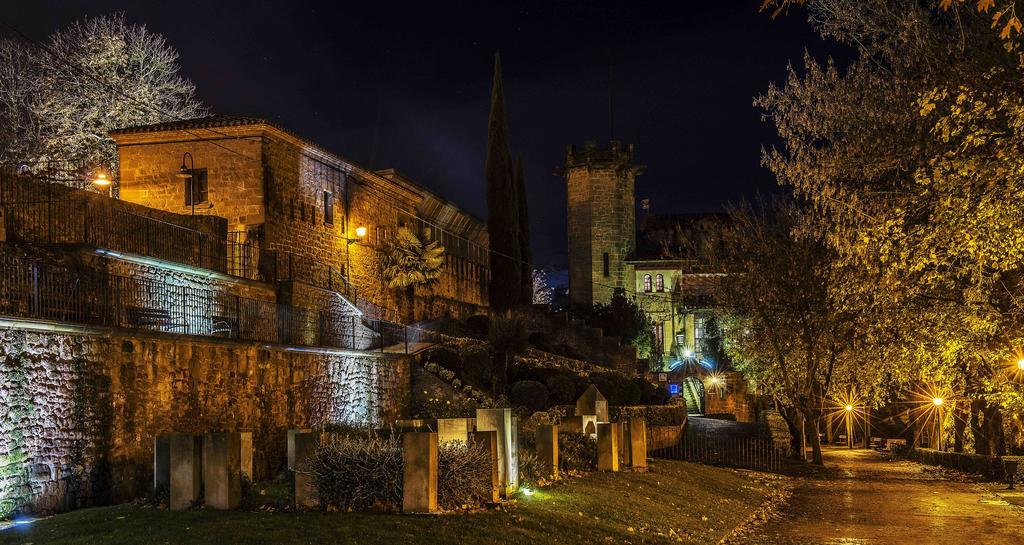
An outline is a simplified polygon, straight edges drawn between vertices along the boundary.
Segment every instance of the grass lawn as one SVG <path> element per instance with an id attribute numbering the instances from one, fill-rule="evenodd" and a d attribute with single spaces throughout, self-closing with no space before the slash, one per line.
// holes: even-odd
<path id="1" fill-rule="evenodd" d="M 742 523 L 767 497 L 777 481 L 772 477 L 680 462 L 655 460 L 649 473 L 599 473 L 554 484 L 499 510 L 480 513 L 418 516 L 369 513 L 281 512 L 218 512 L 207 510 L 176 512 L 130 505 L 84 509 L 0 531 L 0 545 L 15 544 L 215 544 L 308 544 L 312 543 L 407 544 L 429 543 L 450 544 L 633 543 L 716 543 L 734 527 Z"/>

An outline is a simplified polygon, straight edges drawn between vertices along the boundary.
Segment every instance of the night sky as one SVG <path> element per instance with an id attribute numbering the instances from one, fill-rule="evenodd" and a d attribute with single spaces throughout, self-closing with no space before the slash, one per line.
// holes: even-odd
<path id="1" fill-rule="evenodd" d="M 726 202 L 776 188 L 770 174 L 760 166 L 759 149 L 775 142 L 774 132 L 751 103 L 772 81 L 782 81 L 788 61 L 798 64 L 805 48 L 819 59 L 834 53 L 835 47 L 816 38 L 800 9 L 778 19 L 757 11 L 760 0 L 729 0 L 658 2 L 414 2 L 254 2 L 245 1 L 105 2 L 32 0 L 0 15 L 6 22 L 39 41 L 54 29 L 82 16 L 123 11 L 129 20 L 164 35 L 179 52 L 182 74 L 196 84 L 199 96 L 214 113 L 263 116 L 373 169 L 394 167 L 482 218 L 486 216 L 484 170 L 486 130 L 494 51 L 501 50 L 512 152 L 525 158 L 534 251 L 538 266 L 565 266 L 565 184 L 552 173 L 563 162 L 566 144 L 595 140 L 603 144 L 612 137 L 608 99 L 612 81 L 615 139 L 637 144 L 639 161 L 648 167 L 637 183 L 637 199 L 650 198 L 655 213 L 716 211 Z"/>

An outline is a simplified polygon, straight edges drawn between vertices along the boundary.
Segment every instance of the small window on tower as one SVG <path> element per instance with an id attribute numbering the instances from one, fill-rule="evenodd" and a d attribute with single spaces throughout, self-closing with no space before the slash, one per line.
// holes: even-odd
<path id="1" fill-rule="evenodd" d="M 609 255 L 607 252 L 603 254 L 603 277 L 610 277 L 610 260 Z"/>
<path id="2" fill-rule="evenodd" d="M 650 274 L 645 274 L 643 277 L 643 291 L 648 293 L 652 291 L 652 278 Z"/>
<path id="3" fill-rule="evenodd" d="M 334 223 L 333 195 L 329 192 L 325 191 L 323 194 L 324 216 L 324 223 L 330 225 Z"/>
<path id="4" fill-rule="evenodd" d="M 658 292 L 664 292 L 664 278 L 662 274 L 657 274 L 655 280 L 655 287 Z"/>

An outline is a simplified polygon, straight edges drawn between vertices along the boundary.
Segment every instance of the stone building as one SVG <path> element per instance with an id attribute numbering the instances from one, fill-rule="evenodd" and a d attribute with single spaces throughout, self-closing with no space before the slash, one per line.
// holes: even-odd
<path id="1" fill-rule="evenodd" d="M 227 219 L 230 241 L 259 246 L 259 263 L 250 265 L 283 284 L 282 297 L 310 304 L 330 302 L 331 294 L 318 293 L 314 288 L 343 293 L 368 315 L 396 319 L 404 316 L 402 295 L 386 287 L 379 264 L 382 250 L 400 227 L 410 228 L 426 241 L 437 241 L 445 247 L 447 263 L 441 278 L 432 288 L 417 290 L 415 319 L 427 319 L 449 314 L 462 317 L 481 312 L 487 303 L 487 231 L 484 223 L 394 170 L 371 171 L 264 119 L 214 115 L 206 118 L 123 129 L 111 132 L 118 145 L 120 162 L 120 195 L 123 200 L 182 214 L 213 215 Z M 182 165 L 192 170 L 193 178 L 177 177 Z"/>
<path id="2" fill-rule="evenodd" d="M 607 303 L 617 288 L 634 298 L 653 322 L 656 347 L 650 361 L 650 369 L 675 394 L 686 397 L 691 413 L 699 414 L 707 410 L 731 410 L 740 406 L 743 419 L 748 419 L 748 387 L 739 388 L 743 377 L 717 375 L 732 368 L 723 351 L 722 332 L 712 305 L 711 290 L 715 277 L 722 273 L 711 266 L 708 257 L 720 242 L 717 232 L 727 217 L 721 214 L 676 214 L 644 217 L 638 224 L 635 209 L 634 180 L 643 168 L 634 162 L 634 148 L 613 141 L 607 150 L 588 142 L 582 151 L 569 146 L 565 165 L 561 170 L 567 185 L 568 258 L 570 300 L 572 305 L 588 307 L 596 303 Z M 705 381 L 713 376 L 722 386 L 714 388 L 714 399 L 707 397 Z"/>

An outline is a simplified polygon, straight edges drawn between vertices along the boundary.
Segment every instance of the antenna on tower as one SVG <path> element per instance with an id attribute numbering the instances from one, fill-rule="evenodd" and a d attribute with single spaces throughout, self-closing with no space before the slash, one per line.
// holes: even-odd
<path id="1" fill-rule="evenodd" d="M 610 141 L 615 140 L 615 129 L 614 106 L 614 61 L 611 48 L 609 46 L 608 51 L 608 106 Z"/>

